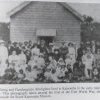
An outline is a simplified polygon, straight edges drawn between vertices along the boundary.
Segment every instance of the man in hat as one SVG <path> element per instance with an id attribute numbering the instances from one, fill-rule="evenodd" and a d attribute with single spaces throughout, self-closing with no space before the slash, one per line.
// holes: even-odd
<path id="1" fill-rule="evenodd" d="M 54 43 L 49 43 L 48 52 L 49 54 L 54 52 Z"/>
<path id="2" fill-rule="evenodd" d="M 59 49 L 55 48 L 57 49 L 54 49 L 54 58 L 58 63 L 58 61 L 60 57 Z"/>
<path id="3" fill-rule="evenodd" d="M 65 44 L 65 42 L 62 42 L 62 46 L 60 48 L 60 53 L 63 58 L 64 61 L 66 57 L 66 56 L 68 53 L 68 48 Z"/>
<path id="4" fill-rule="evenodd" d="M 77 50 L 77 60 L 80 61 L 82 60 L 83 52 L 84 48 L 85 50 L 83 42 L 81 42 L 80 46 Z"/>
<path id="5" fill-rule="evenodd" d="M 5 72 L 6 68 L 7 70 L 7 65 L 8 55 L 8 51 L 6 45 L 5 47 L 5 42 L 2 40 L 0 40 L 0 76 L 3 76 Z"/>
<path id="6" fill-rule="evenodd" d="M 41 52 L 44 56 L 44 58 L 46 61 L 48 52 L 46 44 L 44 40 L 41 40 L 40 43 L 39 47 L 40 51 L 40 54 Z"/>
<path id="7" fill-rule="evenodd" d="M 39 50 L 40 48 L 40 53 L 46 54 L 47 52 L 47 48 L 46 44 L 44 40 L 41 40 L 40 43 Z"/>

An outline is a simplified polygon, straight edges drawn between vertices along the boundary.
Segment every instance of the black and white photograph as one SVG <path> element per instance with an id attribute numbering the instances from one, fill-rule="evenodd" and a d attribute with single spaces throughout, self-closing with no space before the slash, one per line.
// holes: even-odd
<path id="1" fill-rule="evenodd" d="M 80 3 L 60 2 L 38 1 L 0 1 L 0 84 L 20 84 L 53 83 L 100 83 L 100 4 L 94 3 Z"/>

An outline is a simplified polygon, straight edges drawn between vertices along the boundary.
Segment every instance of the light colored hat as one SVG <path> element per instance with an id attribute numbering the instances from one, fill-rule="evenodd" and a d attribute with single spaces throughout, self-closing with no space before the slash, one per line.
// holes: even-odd
<path id="1" fill-rule="evenodd" d="M 63 58 L 59 58 L 59 61 L 63 61 Z"/>
<path id="2" fill-rule="evenodd" d="M 4 40 L 0 40 L 0 43 L 5 43 L 5 41 Z"/>
<path id="3" fill-rule="evenodd" d="M 49 45 L 54 45 L 54 43 L 49 43 Z"/>
<path id="4" fill-rule="evenodd" d="M 39 56 L 44 56 L 44 54 L 42 53 L 40 53 Z"/>

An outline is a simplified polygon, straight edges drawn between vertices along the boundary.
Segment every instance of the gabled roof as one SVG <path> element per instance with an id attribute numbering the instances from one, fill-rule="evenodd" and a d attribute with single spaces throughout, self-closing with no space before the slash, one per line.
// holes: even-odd
<path id="1" fill-rule="evenodd" d="M 66 3 L 64 2 L 57 2 L 60 4 L 66 9 L 68 10 L 75 16 L 80 20 L 83 21 L 83 17 L 80 15 L 82 14 L 80 14 L 70 6 Z M 21 10 L 32 2 L 33 1 L 26 1 L 22 3 L 13 9 L 9 12 L 8 13 L 9 16 L 11 16 L 15 14 Z"/>
<path id="2" fill-rule="evenodd" d="M 66 3 L 64 2 L 60 2 L 60 3 L 64 8 L 65 6 L 65 9 L 69 10 L 72 14 L 82 21 L 83 21 L 83 16 L 79 13 Z"/>
<path id="3" fill-rule="evenodd" d="M 8 13 L 9 16 L 11 16 L 15 14 L 21 10 L 29 4 L 32 2 L 30 1 L 26 1 L 20 4 L 9 12 Z"/>

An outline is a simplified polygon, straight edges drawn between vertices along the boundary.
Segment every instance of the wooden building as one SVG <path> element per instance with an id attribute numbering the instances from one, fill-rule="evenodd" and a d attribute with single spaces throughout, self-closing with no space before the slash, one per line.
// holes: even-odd
<path id="1" fill-rule="evenodd" d="M 76 44 L 80 43 L 81 39 L 80 32 L 81 34 L 81 31 L 80 24 L 82 20 L 82 16 L 76 11 L 66 3 L 58 2 L 49 2 L 31 1 L 26 1 L 15 8 L 9 12 L 11 24 L 10 22 L 10 37 L 11 41 L 15 41 L 22 42 L 31 40 L 34 42 L 38 40 L 44 39 L 47 42 L 51 42 L 53 41 L 58 44 L 62 42 L 63 41 L 72 41 L 78 43 Z"/>

